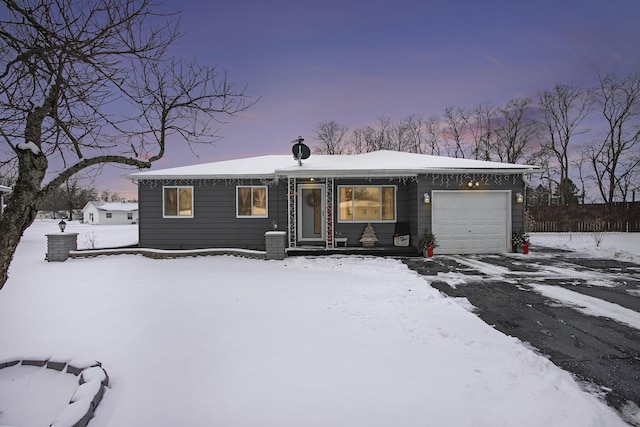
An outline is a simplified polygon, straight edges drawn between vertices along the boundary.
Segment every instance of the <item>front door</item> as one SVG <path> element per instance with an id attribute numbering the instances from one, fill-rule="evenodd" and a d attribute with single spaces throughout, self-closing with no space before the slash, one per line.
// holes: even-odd
<path id="1" fill-rule="evenodd" d="M 298 232 L 300 241 L 325 241 L 325 208 L 326 204 L 325 197 L 324 185 L 307 184 L 305 185 L 300 185 L 298 193 L 300 196 L 298 199 Z"/>

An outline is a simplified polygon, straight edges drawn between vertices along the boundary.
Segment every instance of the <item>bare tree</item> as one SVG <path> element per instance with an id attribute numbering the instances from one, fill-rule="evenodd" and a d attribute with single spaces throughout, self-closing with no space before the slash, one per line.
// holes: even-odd
<path id="1" fill-rule="evenodd" d="M 413 144 L 412 140 L 413 136 L 410 128 L 410 124 L 406 120 L 399 120 L 391 123 L 390 131 L 388 132 L 389 142 L 387 149 L 404 152 L 410 152 L 412 148 Z"/>
<path id="2" fill-rule="evenodd" d="M 173 16 L 154 13 L 152 0 L 1 0 L 2 10 L 0 21 L 0 133 L 18 170 L 12 196 L 0 221 L 0 289 L 6 282 L 9 265 L 23 233 L 35 218 L 38 205 L 60 185 L 79 172 L 98 165 L 114 163 L 145 169 L 163 156 L 168 141 L 181 139 L 187 143 L 210 142 L 214 131 L 210 126 L 221 115 L 232 115 L 248 108 L 253 102 L 245 96 L 243 87 L 239 91 L 217 69 L 179 61 L 169 57 L 168 49 L 180 34 Z"/>
<path id="3" fill-rule="evenodd" d="M 584 150 L 579 153 L 577 157 L 572 160 L 572 164 L 578 172 L 579 187 L 580 191 L 580 203 L 586 203 L 588 184 L 589 179 L 587 175 L 587 167 L 585 164 L 589 162 Z"/>
<path id="4" fill-rule="evenodd" d="M 353 154 L 360 154 L 365 152 L 366 142 L 365 131 L 366 127 L 362 128 L 358 128 L 353 130 L 347 142 L 347 149 L 348 153 Z"/>
<path id="5" fill-rule="evenodd" d="M 90 201 L 95 200 L 96 196 L 96 192 L 94 188 L 82 186 L 80 180 L 76 175 L 66 181 L 61 188 L 61 197 L 65 204 L 68 211 L 68 217 L 70 220 L 74 218 L 73 214 L 75 210 L 80 210 Z"/>
<path id="6" fill-rule="evenodd" d="M 610 204 L 616 201 L 625 201 L 640 163 L 640 72 L 621 79 L 613 75 L 599 76 L 599 84 L 594 90 L 596 105 L 606 124 L 606 134 L 601 142 L 595 142 L 586 147 L 585 152 L 591 166 L 597 186 L 604 203 Z"/>
<path id="7" fill-rule="evenodd" d="M 546 130 L 545 147 L 553 155 L 559 166 L 560 174 L 558 188 L 568 188 L 559 184 L 569 182 L 569 168 L 570 164 L 569 155 L 569 146 L 574 136 L 588 132 L 588 129 L 580 129 L 581 124 L 588 115 L 593 104 L 593 99 L 588 92 L 573 85 L 561 84 L 556 84 L 552 90 L 542 92 L 539 97 L 538 105 L 542 116 L 542 124 Z M 558 203 L 562 205 L 567 204 L 572 195 L 558 190 L 559 199 Z"/>
<path id="8" fill-rule="evenodd" d="M 85 206 L 87 202 L 97 199 L 96 190 L 92 187 L 83 185 L 79 176 L 75 175 L 64 183 L 58 188 L 53 191 L 43 202 L 38 209 L 51 211 L 55 214 L 60 210 L 66 209 L 68 213 L 67 219 L 74 219 L 74 211 L 81 209 Z"/>
<path id="9" fill-rule="evenodd" d="M 463 107 L 447 107 L 444 111 L 444 121 L 445 127 L 443 133 L 445 137 L 447 154 L 452 157 L 459 158 L 466 158 L 467 156 L 464 137 L 469 129 L 469 114 Z"/>
<path id="10" fill-rule="evenodd" d="M 377 127 L 373 135 L 373 139 L 369 141 L 367 151 L 370 152 L 380 150 L 393 150 L 394 149 L 393 139 L 391 135 L 393 131 L 394 125 L 393 120 L 387 116 L 379 116 L 376 123 Z"/>
<path id="11" fill-rule="evenodd" d="M 539 134 L 538 122 L 529 115 L 529 108 L 532 101 L 528 98 L 518 98 L 509 101 L 502 107 L 498 107 L 498 126 L 496 129 L 496 143 L 494 144 L 493 151 L 501 162 L 513 163 L 517 163 L 526 159 L 528 153 Z"/>
<path id="12" fill-rule="evenodd" d="M 497 109 L 493 104 L 486 102 L 477 105 L 472 111 L 470 117 L 469 129 L 473 137 L 474 145 L 471 156 L 475 159 L 488 161 L 491 160 L 491 152 L 495 143 L 495 123 L 497 119 Z M 471 117 L 473 121 L 471 124 Z"/>
<path id="13" fill-rule="evenodd" d="M 441 127 L 441 119 L 437 116 L 434 115 L 427 117 L 424 123 L 425 145 L 422 152 L 427 153 L 433 155 L 440 155 L 441 137 L 442 132 Z"/>
<path id="14" fill-rule="evenodd" d="M 416 114 L 408 115 L 404 120 L 398 122 L 396 125 L 398 128 L 402 127 L 402 132 L 397 132 L 397 134 L 403 138 L 403 142 L 401 146 L 401 151 L 417 153 L 421 153 L 423 152 L 426 139 L 425 128 L 425 118 Z"/>
<path id="15" fill-rule="evenodd" d="M 373 145 L 373 141 L 375 138 L 375 130 L 370 126 L 365 126 L 365 127 L 356 129 L 353 131 L 349 140 L 349 152 L 356 154 L 361 154 L 367 152 L 369 147 Z"/>
<path id="16" fill-rule="evenodd" d="M 332 155 L 341 154 L 345 154 L 347 149 L 345 137 L 349 127 L 340 124 L 335 121 L 329 121 L 327 122 L 321 122 L 316 129 L 316 139 L 320 141 L 320 145 L 316 146 L 315 151 L 320 154 L 327 154 Z"/>
<path id="17" fill-rule="evenodd" d="M 116 192 L 112 192 L 108 190 L 104 190 L 99 194 L 99 199 L 100 201 L 121 203 L 126 201 L 125 197 L 123 197 L 120 193 Z"/>

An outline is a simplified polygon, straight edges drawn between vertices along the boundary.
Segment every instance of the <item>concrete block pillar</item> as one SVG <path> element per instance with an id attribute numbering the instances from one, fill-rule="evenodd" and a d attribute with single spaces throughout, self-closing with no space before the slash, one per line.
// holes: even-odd
<path id="1" fill-rule="evenodd" d="M 47 234 L 47 253 L 46 257 L 47 261 L 53 261 L 62 262 L 69 258 L 69 252 L 72 250 L 77 250 L 77 239 L 78 233 L 67 233 L 61 232 L 54 234 Z"/>
<path id="2" fill-rule="evenodd" d="M 283 260 L 286 256 L 286 250 L 285 252 L 286 244 L 286 232 L 282 231 L 269 231 L 265 233 L 266 243 L 266 259 Z"/>

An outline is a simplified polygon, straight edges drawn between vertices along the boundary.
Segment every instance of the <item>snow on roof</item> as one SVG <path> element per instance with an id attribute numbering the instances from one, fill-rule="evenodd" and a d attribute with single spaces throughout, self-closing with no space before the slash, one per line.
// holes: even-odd
<path id="1" fill-rule="evenodd" d="M 132 211 L 138 211 L 138 202 L 109 202 L 91 201 L 86 205 L 92 204 L 98 209 L 104 211 L 123 211 L 127 212 Z"/>
<path id="2" fill-rule="evenodd" d="M 308 176 L 359 177 L 382 176 L 411 176 L 423 173 L 521 173 L 531 172 L 540 169 L 536 166 L 485 161 L 382 150 L 368 153 L 352 155 L 312 155 L 299 165 L 292 155 L 270 155 L 209 163 L 136 173 L 127 176 L 131 180 L 184 178 L 191 179 L 216 178 L 269 178 L 277 175 L 297 177 Z"/>

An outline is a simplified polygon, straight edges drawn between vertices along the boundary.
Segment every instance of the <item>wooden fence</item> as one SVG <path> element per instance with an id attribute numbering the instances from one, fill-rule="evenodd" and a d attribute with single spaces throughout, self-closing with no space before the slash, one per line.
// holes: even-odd
<path id="1" fill-rule="evenodd" d="M 627 202 L 623 203 L 615 203 L 609 206 L 602 204 L 584 204 L 564 206 L 527 206 L 527 218 L 528 230 L 534 232 L 589 232 L 600 231 L 623 232 L 640 232 L 640 202 Z"/>

